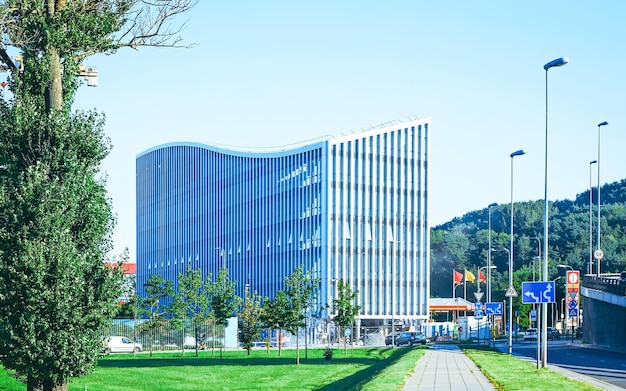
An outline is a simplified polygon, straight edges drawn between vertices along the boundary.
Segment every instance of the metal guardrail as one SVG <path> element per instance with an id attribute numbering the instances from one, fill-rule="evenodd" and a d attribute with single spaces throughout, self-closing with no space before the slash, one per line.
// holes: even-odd
<path id="1" fill-rule="evenodd" d="M 620 281 L 619 274 L 603 274 L 597 277 L 594 275 L 587 275 L 583 276 L 582 285 L 583 287 L 613 294 L 622 296 L 626 296 L 626 281 Z"/>

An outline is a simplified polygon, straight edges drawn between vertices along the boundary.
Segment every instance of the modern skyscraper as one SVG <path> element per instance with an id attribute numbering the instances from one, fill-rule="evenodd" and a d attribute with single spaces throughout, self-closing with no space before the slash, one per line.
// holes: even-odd
<path id="1" fill-rule="evenodd" d="M 137 218 L 137 290 L 143 296 L 143 286 L 150 274 L 157 274 L 175 282 L 178 274 L 190 265 L 214 276 L 222 266 L 227 266 L 231 280 L 237 280 L 238 295 L 243 295 L 246 284 L 262 296 L 273 297 L 276 291 L 284 288 L 284 278 L 300 265 L 318 275 L 321 281 L 314 309 L 331 303 L 336 294 L 336 281 L 343 280 L 358 292 L 358 304 L 362 307 L 359 322 L 363 324 L 382 324 L 388 321 L 422 323 L 428 319 L 429 273 L 428 174 L 428 140 L 429 118 L 389 124 L 338 138 L 329 138 L 302 146 L 270 152 L 239 151 L 195 143 L 180 142 L 157 146 L 138 155 L 136 164 Z M 332 307 L 321 316 L 332 316 Z"/>

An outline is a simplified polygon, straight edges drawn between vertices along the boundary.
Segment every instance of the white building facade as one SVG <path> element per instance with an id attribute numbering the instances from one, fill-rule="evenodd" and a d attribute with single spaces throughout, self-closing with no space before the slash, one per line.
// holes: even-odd
<path id="1" fill-rule="evenodd" d="M 142 297 L 143 286 L 150 274 L 158 274 L 176 283 L 178 273 L 191 266 L 215 277 L 220 267 L 228 266 L 230 278 L 237 281 L 238 295 L 243 295 L 246 285 L 264 297 L 272 297 L 284 284 L 284 278 L 300 265 L 318 275 L 321 281 L 313 308 L 330 306 L 322 312 L 322 318 L 332 318 L 332 299 L 336 297 L 337 281 L 344 280 L 358 293 L 358 304 L 362 308 L 357 322 L 363 325 L 404 324 L 420 325 L 428 319 L 430 261 L 428 211 L 428 161 L 430 120 L 426 118 L 391 124 L 337 138 L 330 138 L 289 150 L 262 153 L 231 150 L 197 143 L 173 143 L 155 147 L 137 156 L 137 292 Z"/>

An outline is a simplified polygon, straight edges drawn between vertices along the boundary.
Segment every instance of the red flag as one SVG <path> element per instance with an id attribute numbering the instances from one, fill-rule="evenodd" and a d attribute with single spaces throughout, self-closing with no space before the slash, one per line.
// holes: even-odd
<path id="1" fill-rule="evenodd" d="M 453 269 L 454 277 L 454 284 L 459 284 L 462 282 L 463 278 L 463 274 Z"/>
<path id="2" fill-rule="evenodd" d="M 485 275 L 481 272 L 483 271 L 479 271 L 479 281 L 482 282 L 486 282 L 486 278 Z"/>

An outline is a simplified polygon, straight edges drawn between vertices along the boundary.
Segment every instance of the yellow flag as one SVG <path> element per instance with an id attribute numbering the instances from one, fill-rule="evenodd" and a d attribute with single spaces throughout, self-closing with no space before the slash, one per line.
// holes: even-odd
<path id="1" fill-rule="evenodd" d="M 470 271 L 469 270 L 465 270 L 465 277 L 466 281 L 473 282 L 471 283 L 475 282 L 475 278 L 474 274 Z"/>

